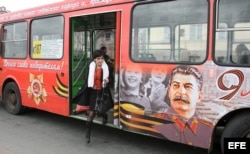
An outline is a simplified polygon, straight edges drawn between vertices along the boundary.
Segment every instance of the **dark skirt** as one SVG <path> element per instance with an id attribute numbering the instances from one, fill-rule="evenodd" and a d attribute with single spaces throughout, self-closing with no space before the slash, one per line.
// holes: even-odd
<path id="1" fill-rule="evenodd" d="M 89 109 L 90 111 L 94 111 L 95 110 L 96 102 L 99 96 L 100 99 L 101 93 L 103 91 L 99 90 L 98 90 L 90 88 L 91 89 L 90 92 L 90 102 Z"/>

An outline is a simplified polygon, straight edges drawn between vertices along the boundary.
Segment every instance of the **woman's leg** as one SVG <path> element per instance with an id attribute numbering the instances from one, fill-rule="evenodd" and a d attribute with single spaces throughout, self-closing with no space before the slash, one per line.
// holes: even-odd
<path id="1" fill-rule="evenodd" d="M 89 110 L 89 113 L 86 125 L 87 125 L 87 129 L 86 134 L 87 143 L 90 143 L 91 130 L 93 122 L 93 120 L 95 116 L 95 112 L 91 110 L 90 112 Z"/>

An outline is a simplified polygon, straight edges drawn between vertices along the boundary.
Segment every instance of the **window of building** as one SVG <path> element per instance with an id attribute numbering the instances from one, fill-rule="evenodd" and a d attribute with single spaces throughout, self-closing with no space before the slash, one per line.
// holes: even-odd
<path id="1" fill-rule="evenodd" d="M 191 25 L 189 26 L 190 30 L 190 34 L 189 32 L 190 38 L 190 40 L 201 40 L 202 38 L 202 29 L 203 29 L 201 24 L 193 24 L 195 25 Z"/>

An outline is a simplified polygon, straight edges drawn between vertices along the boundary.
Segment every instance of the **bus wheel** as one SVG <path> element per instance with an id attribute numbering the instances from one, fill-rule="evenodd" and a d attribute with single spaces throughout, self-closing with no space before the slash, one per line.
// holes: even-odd
<path id="1" fill-rule="evenodd" d="M 231 119 L 225 127 L 225 128 L 222 134 L 220 144 L 221 142 L 221 151 L 224 152 L 224 138 L 250 138 L 250 122 L 249 124 L 250 118 L 250 113 L 248 110 L 247 112 L 243 112 L 236 116 Z"/>
<path id="2" fill-rule="evenodd" d="M 10 82 L 9 84 L 8 82 L 4 89 L 3 100 L 5 108 L 7 111 L 8 112 L 15 115 L 22 113 L 24 111 L 24 107 L 22 107 L 21 99 L 20 94 L 20 92 L 17 86 L 14 82 Z"/>

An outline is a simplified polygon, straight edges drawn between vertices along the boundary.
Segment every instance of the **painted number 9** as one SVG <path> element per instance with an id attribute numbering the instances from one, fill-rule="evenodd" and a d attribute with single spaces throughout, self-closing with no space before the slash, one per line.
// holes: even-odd
<path id="1" fill-rule="evenodd" d="M 221 99 L 225 100 L 229 100 L 237 93 L 241 86 L 244 80 L 244 74 L 239 70 L 232 70 L 228 71 L 222 74 L 218 79 L 217 83 L 219 88 L 224 91 L 231 91 L 230 93 L 220 98 Z M 229 85 L 226 86 L 225 84 L 226 84 L 224 80 L 223 80 L 227 75 L 236 76 L 238 80 L 238 83 L 237 84 L 233 84 L 233 83 Z"/>

